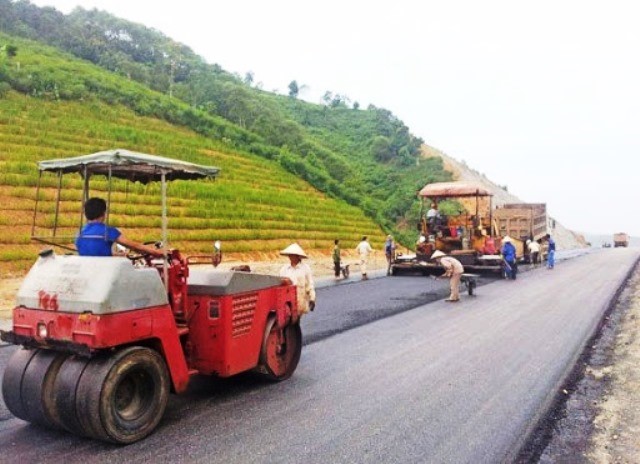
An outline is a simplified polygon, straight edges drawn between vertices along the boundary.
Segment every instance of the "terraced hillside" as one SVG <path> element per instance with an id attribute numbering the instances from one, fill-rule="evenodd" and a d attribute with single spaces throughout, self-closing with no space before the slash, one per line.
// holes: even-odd
<path id="1" fill-rule="evenodd" d="M 296 239 L 308 251 L 330 252 L 334 238 L 341 238 L 345 247 L 354 246 L 363 233 L 370 236 L 374 246 L 380 247 L 383 240 L 382 230 L 358 209 L 339 200 L 330 199 L 287 171 L 274 161 L 229 149 L 224 144 L 154 118 L 139 116 L 126 107 L 96 101 L 48 101 L 10 92 L 0 102 L 0 275 L 27 269 L 42 246 L 30 241 L 38 160 L 75 156 L 117 147 L 221 167 L 221 174 L 216 181 L 175 182 L 169 185 L 170 244 L 192 254 L 210 253 L 213 239 L 223 240 L 225 253 L 273 253 Z M 160 219 L 159 186 L 127 185 L 123 182 L 117 184 L 118 192 L 112 195 L 111 224 L 124 229 L 127 235 L 138 240 L 159 239 Z M 56 235 L 71 241 L 79 225 L 80 177 L 65 176 L 61 208 L 61 222 Z M 36 235 L 51 233 L 45 226 L 52 224 L 56 178 L 47 175 L 43 180 L 42 199 Z M 99 196 L 104 183 L 91 192 Z"/>

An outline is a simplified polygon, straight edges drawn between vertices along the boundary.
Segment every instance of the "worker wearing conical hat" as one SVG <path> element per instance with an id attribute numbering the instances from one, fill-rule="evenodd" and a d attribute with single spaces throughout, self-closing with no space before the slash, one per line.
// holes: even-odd
<path id="1" fill-rule="evenodd" d="M 308 258 L 303 249 L 295 242 L 280 252 L 281 255 L 288 256 L 290 262 L 280 269 L 280 276 L 288 278 L 296 285 L 298 306 L 298 313 L 302 315 L 314 310 L 316 297 L 315 288 L 313 277 L 310 267 L 301 260 Z"/>
<path id="2" fill-rule="evenodd" d="M 464 269 L 460 261 L 450 256 L 447 256 L 443 251 L 437 250 L 432 254 L 430 259 L 434 260 L 444 268 L 445 270 L 443 277 L 450 277 L 450 297 L 444 301 L 451 302 L 455 302 L 459 301 L 459 288 L 461 277 L 464 272 Z"/>

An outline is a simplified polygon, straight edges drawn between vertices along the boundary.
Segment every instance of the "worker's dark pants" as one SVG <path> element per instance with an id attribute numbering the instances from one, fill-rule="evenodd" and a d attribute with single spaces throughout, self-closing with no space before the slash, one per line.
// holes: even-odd
<path id="1" fill-rule="evenodd" d="M 535 266 L 539 265 L 540 263 L 539 252 L 532 252 L 531 255 L 531 263 Z"/>
<path id="2" fill-rule="evenodd" d="M 507 278 L 515 280 L 516 279 L 517 271 L 517 263 L 514 261 L 507 261 L 508 265 L 509 265 L 510 269 L 506 269 Z"/>
<path id="3" fill-rule="evenodd" d="M 334 271 L 335 277 L 339 277 L 340 275 L 340 270 L 341 272 L 340 266 L 340 262 L 334 262 Z"/>

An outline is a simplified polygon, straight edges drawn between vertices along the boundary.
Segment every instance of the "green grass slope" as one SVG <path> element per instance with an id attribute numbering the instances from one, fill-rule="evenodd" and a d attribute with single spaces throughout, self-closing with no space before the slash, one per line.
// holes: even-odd
<path id="1" fill-rule="evenodd" d="M 220 167 L 222 172 L 216 181 L 177 181 L 169 185 L 170 243 L 190 254 L 210 253 L 213 240 L 222 239 L 225 252 L 247 253 L 274 252 L 296 240 L 308 251 L 330 252 L 334 238 L 342 239 L 344 248 L 355 246 L 362 234 L 370 235 L 374 247 L 380 248 L 384 237 L 382 230 L 360 210 L 343 201 L 330 198 L 287 171 L 276 162 L 231 149 L 223 143 L 150 116 L 142 116 L 119 104 L 109 104 L 93 99 L 82 101 L 54 101 L 22 95 L 9 90 L 0 101 L 0 273 L 5 274 L 22 270 L 31 265 L 42 246 L 31 242 L 30 238 L 36 192 L 37 160 L 75 156 L 110 148 L 119 147 Z M 141 241 L 160 238 L 160 208 L 159 186 L 126 185 L 119 180 L 113 198 L 111 223 L 122 228 L 128 236 Z M 57 237 L 69 242 L 77 231 L 81 181 L 78 176 L 65 176 Z M 36 235 L 48 235 L 53 219 L 56 177 L 46 175 L 43 182 Z M 105 197 L 105 182 L 100 182 L 92 193 Z"/>

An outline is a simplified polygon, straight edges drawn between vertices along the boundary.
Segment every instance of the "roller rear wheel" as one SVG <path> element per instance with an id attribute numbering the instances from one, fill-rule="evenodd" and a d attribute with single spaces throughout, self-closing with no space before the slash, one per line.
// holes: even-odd
<path id="1" fill-rule="evenodd" d="M 132 443 L 143 438 L 152 432 L 161 420 L 167 404 L 170 384 L 167 369 L 163 358 L 154 350 L 143 347 L 128 347 L 108 357 L 93 359 L 87 366 L 80 379 L 76 396 L 76 403 L 79 422 L 86 435 L 106 441 L 122 444 Z"/>
<path id="2" fill-rule="evenodd" d="M 61 365 L 68 355 L 46 350 L 34 350 L 20 349 L 14 353 L 8 364 L 3 381 L 3 396 L 8 409 L 17 417 L 29 422 L 52 428 L 61 428 L 54 402 L 54 382 Z"/>
<path id="3" fill-rule="evenodd" d="M 15 416 L 24 420 L 28 420 L 22 400 L 22 396 L 21 389 L 25 372 L 32 359 L 39 350 L 34 350 L 21 348 L 14 352 L 10 359 L 4 372 L 2 384 L 2 392 L 4 401 L 9 411 Z"/>
<path id="4" fill-rule="evenodd" d="M 268 379 L 275 381 L 279 381 L 287 379 L 292 375 L 296 368 L 300 359 L 302 347 L 302 335 L 299 323 L 291 323 L 281 330 L 277 329 L 275 316 L 267 321 L 260 358 L 260 366 Z"/>

